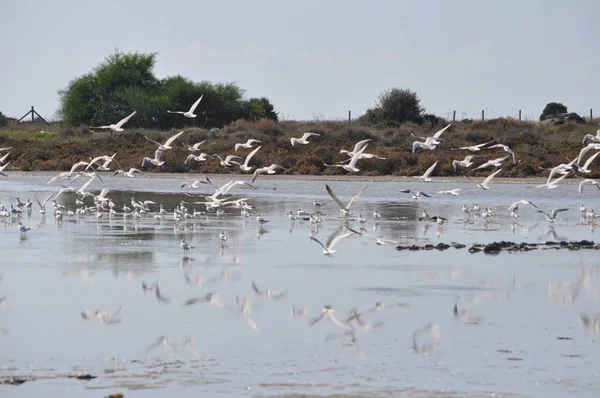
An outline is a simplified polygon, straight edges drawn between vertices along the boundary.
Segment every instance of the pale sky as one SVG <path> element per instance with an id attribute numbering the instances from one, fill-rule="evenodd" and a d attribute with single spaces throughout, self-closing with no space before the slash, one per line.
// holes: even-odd
<path id="1" fill-rule="evenodd" d="M 69 81 L 88 72 L 114 50 L 158 53 L 155 73 L 159 78 L 179 74 L 196 81 L 237 82 L 249 97 L 268 96 L 283 119 L 310 120 L 316 118 L 345 119 L 350 109 L 356 117 L 373 105 L 381 90 L 394 87 L 407 88 L 416 92 L 427 112 L 446 117 L 455 109 L 458 117 L 480 117 L 481 109 L 487 109 L 488 117 L 517 116 L 520 108 L 526 118 L 537 119 L 546 103 L 555 101 L 564 103 L 570 111 L 600 116 L 600 0 L 559 1 L 552 0 L 492 1 L 477 0 L 429 1 L 254 0 L 250 1 L 63 0 L 45 1 L 19 0 L 0 0 L 0 111 L 10 117 L 21 117 L 33 104 L 41 115 L 52 119 L 58 106 L 58 90 L 66 87 Z"/>

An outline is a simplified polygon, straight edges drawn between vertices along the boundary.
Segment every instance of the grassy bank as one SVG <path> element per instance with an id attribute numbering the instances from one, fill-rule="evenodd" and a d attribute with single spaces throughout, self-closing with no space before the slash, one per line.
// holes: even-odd
<path id="1" fill-rule="evenodd" d="M 392 127 L 369 126 L 356 123 L 348 126 L 347 122 L 275 122 L 264 120 L 256 122 L 238 121 L 214 133 L 198 128 L 190 128 L 174 143 L 174 149 L 167 152 L 164 158 L 166 164 L 159 168 L 151 166 L 145 172 L 238 173 L 238 168 L 225 169 L 215 160 L 183 164 L 189 152 L 186 144 L 207 140 L 200 150 L 212 154 L 238 154 L 243 157 L 251 150 L 233 151 L 234 144 L 252 138 L 262 140 L 262 147 L 249 164 L 258 167 L 276 163 L 290 170 L 285 173 L 323 175 L 339 175 L 348 173 L 338 168 L 330 168 L 323 166 L 345 160 L 347 156 L 339 153 L 340 148 L 351 150 L 358 140 L 372 139 L 365 152 L 379 154 L 387 159 L 361 159 L 357 165 L 361 174 L 369 176 L 385 175 L 406 176 L 420 175 L 435 161 L 440 160 L 433 176 L 450 176 L 464 174 L 464 168 L 455 173 L 450 162 L 454 159 L 462 159 L 471 152 L 450 149 L 490 141 L 508 145 L 513 149 L 519 162 L 516 166 L 507 161 L 503 164 L 503 177 L 543 176 L 545 172 L 541 169 L 555 166 L 577 156 L 582 147 L 581 140 L 585 134 L 595 134 L 599 123 L 585 124 L 566 123 L 557 127 L 534 122 L 521 122 L 510 119 L 496 119 L 484 122 L 458 122 L 442 135 L 447 141 L 433 151 L 418 149 L 414 155 L 411 151 L 412 135 L 424 136 L 431 135 L 443 126 L 420 125 L 408 123 Z M 0 129 L 0 147 L 13 147 L 10 157 L 12 167 L 23 171 L 68 170 L 74 163 L 96 156 L 117 154 L 116 158 L 123 168 L 140 167 L 142 158 L 153 156 L 156 146 L 143 137 L 147 136 L 158 141 L 163 141 L 177 131 L 165 132 L 146 130 L 127 130 L 121 133 L 91 132 L 84 126 L 76 128 L 63 128 L 57 125 L 43 126 L 20 124 Z M 311 137 L 309 145 L 290 146 L 290 137 L 299 137 L 306 131 L 320 133 L 321 137 Z M 497 147 L 491 150 L 483 150 L 477 153 L 487 159 L 499 158 L 507 154 Z M 599 170 L 585 176 L 592 178 L 600 177 L 600 167 L 591 164 L 590 168 Z M 485 175 L 490 172 L 485 170 L 479 174 Z"/>

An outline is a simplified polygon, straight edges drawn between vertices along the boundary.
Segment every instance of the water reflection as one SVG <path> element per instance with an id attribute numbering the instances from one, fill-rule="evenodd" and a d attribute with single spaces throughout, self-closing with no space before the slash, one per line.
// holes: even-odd
<path id="1" fill-rule="evenodd" d="M 31 388 L 48 387 L 45 377 L 61 377 L 77 368 L 95 376 L 102 388 L 134 386 L 153 396 L 152 386 L 163 387 L 155 396 L 195 394 L 180 389 L 181 384 L 201 386 L 207 391 L 235 395 L 251 386 L 254 395 L 300 393 L 362 395 L 394 385 L 418 386 L 435 396 L 430 389 L 431 379 L 461 395 L 470 395 L 474 384 L 485 386 L 488 392 L 527 395 L 573 393 L 571 389 L 555 384 L 556 373 L 570 379 L 574 389 L 594 388 L 581 370 L 564 352 L 594 352 L 598 329 L 597 300 L 600 293 L 596 266 L 585 263 L 596 254 L 591 251 L 543 250 L 494 256 L 472 255 L 465 250 L 397 251 L 395 245 L 456 242 L 466 244 L 505 240 L 535 242 L 594 238 L 590 224 L 568 216 L 550 226 L 524 207 L 516 219 L 500 209 L 532 192 L 523 185 L 489 192 L 463 190 L 459 197 L 433 195 L 420 203 L 400 198 L 396 191 L 407 183 L 372 183 L 351 207 L 355 215 L 344 220 L 320 181 L 262 180 L 260 184 L 277 186 L 276 190 L 234 191 L 234 198 L 249 197 L 248 217 L 235 207 L 209 213 L 204 205 L 184 204 L 188 211 L 173 212 L 176 206 L 199 199 L 183 197 L 178 179 L 172 177 L 117 183 L 109 197 L 117 210 L 98 219 L 95 212 L 75 213 L 75 202 L 67 198 L 62 220 L 34 213 L 0 217 L 0 265 L 5 278 L 0 285 L 2 329 L 12 333 L 0 337 L 4 361 L 0 377 L 29 374 L 39 379 Z M 534 362 L 522 360 L 524 384 L 509 389 L 495 370 L 505 366 L 504 348 Z M 337 195 L 345 202 L 365 186 L 363 182 L 330 182 Z M 335 255 L 326 257 L 312 236 L 324 243 L 351 230 L 356 231 L 335 246 Z M 137 201 L 152 201 L 148 211 L 126 217 L 122 212 L 134 196 Z M 547 209 L 565 201 L 563 187 L 538 199 Z M 423 211 L 449 219 L 445 222 L 419 221 Z M 11 204 L 16 193 L 1 187 L 0 201 Z M 33 228 L 19 241 L 18 221 Z M 29 186 L 43 194 L 49 187 L 28 181 Z M 430 183 L 427 193 L 447 188 L 444 184 Z M 589 354 L 586 366 L 600 366 L 599 360 Z M 180 245 L 182 238 L 192 246 L 186 256 Z M 298 376 L 310 381 L 311 387 L 296 384 Z M 109 327 L 95 327 L 114 319 L 122 320 Z M 29 370 L 36 357 L 45 365 Z M 261 224 L 255 217 L 259 213 L 270 222 Z M 113 312 L 122 304 L 124 309 L 115 317 Z M 78 315 L 86 308 L 86 322 Z M 486 211 L 475 211 L 474 202 Z M 507 331 L 519 329 L 518 337 Z"/>

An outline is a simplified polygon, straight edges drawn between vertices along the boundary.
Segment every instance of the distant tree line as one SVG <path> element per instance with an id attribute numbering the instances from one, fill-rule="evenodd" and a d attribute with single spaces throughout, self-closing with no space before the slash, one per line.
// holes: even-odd
<path id="1" fill-rule="evenodd" d="M 245 99 L 245 91 L 235 83 L 212 83 L 207 81 L 195 82 L 179 75 L 158 79 L 153 72 L 157 54 L 123 53 L 118 51 L 108 57 L 91 72 L 71 81 L 65 89 L 59 91 L 60 102 L 58 116 L 65 124 L 74 126 L 84 124 L 92 126 L 110 123 L 115 123 L 135 110 L 137 115 L 128 122 L 127 127 L 138 127 L 158 129 L 166 129 L 191 125 L 205 127 L 220 127 L 239 119 L 254 121 L 264 118 L 277 121 L 278 117 L 273 106 L 266 97 Z M 200 96 L 204 96 L 194 113 L 198 116 L 194 119 L 189 119 L 178 114 L 171 114 L 166 111 L 187 111 Z"/>

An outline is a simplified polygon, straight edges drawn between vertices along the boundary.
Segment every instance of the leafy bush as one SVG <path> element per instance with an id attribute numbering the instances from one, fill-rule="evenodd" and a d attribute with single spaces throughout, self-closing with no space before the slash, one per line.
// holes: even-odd
<path id="1" fill-rule="evenodd" d="M 387 123 L 391 122 L 395 123 L 414 122 L 421 123 L 423 120 L 423 114 L 424 110 L 420 105 L 420 100 L 415 92 L 408 89 L 393 88 L 382 91 L 376 102 L 376 107 L 373 109 L 368 109 L 361 119 L 370 123 Z"/>
<path id="2" fill-rule="evenodd" d="M 547 104 L 543 110 L 542 114 L 540 116 L 540 121 L 544 120 L 549 116 L 555 115 L 561 113 L 566 113 L 567 111 L 567 107 L 561 103 L 552 102 Z"/>
<path id="3" fill-rule="evenodd" d="M 108 57 L 91 72 L 71 81 L 65 89 L 59 91 L 60 103 L 58 115 L 68 125 L 73 126 L 83 124 L 94 126 L 115 123 L 135 110 L 137 114 L 128 122 L 127 127 L 140 127 L 158 129 L 168 129 L 172 127 L 195 126 L 222 126 L 238 119 L 245 119 L 255 121 L 264 118 L 277 121 L 278 117 L 273 105 L 265 97 L 246 100 L 242 89 L 234 83 L 212 83 L 205 81 L 197 83 L 178 75 L 160 79 L 156 78 L 153 71 L 157 54 L 123 53 L 117 51 Z M 190 119 L 167 111 L 187 111 L 200 96 L 204 96 L 194 112 L 198 117 Z"/>

